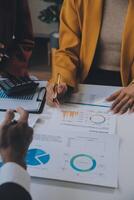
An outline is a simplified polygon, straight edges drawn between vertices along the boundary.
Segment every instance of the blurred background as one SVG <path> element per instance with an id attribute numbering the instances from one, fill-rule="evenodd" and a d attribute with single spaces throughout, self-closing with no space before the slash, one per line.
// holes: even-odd
<path id="1" fill-rule="evenodd" d="M 45 80 L 49 79 L 49 78 L 51 74 L 51 49 L 57 47 L 58 36 L 59 20 L 60 11 L 62 4 L 63 0 L 28 0 L 30 9 L 33 27 L 34 34 L 35 38 L 35 47 L 33 51 L 29 66 L 30 72 L 31 74 L 36 76 L 40 79 L 45 79 Z M 54 35 L 56 35 L 56 42 L 54 36 Z"/>

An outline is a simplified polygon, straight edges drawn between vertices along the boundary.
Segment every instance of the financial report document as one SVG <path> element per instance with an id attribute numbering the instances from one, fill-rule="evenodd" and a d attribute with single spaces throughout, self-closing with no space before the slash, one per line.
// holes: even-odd
<path id="1" fill-rule="evenodd" d="M 60 106 L 60 108 L 51 108 L 46 105 L 46 111 L 44 115 L 40 119 L 40 126 L 35 126 L 35 132 L 34 139 L 29 149 L 27 156 L 27 160 L 28 170 L 31 176 L 45 178 L 74 182 L 78 183 L 98 185 L 102 186 L 111 187 L 118 187 L 118 167 L 119 145 L 119 137 L 115 134 L 116 128 L 116 117 L 110 113 L 108 108 L 104 107 L 98 107 L 86 105 L 79 105 L 65 104 L 64 106 Z"/>
<path id="2" fill-rule="evenodd" d="M 96 106 L 75 104 L 66 104 L 61 106 L 59 107 L 61 108 L 52 108 L 54 109 L 48 108 L 50 113 L 51 110 L 51 117 L 47 122 L 46 128 L 47 130 L 52 129 L 54 128 L 54 132 L 58 131 L 59 132 L 65 131 L 66 135 L 70 130 L 72 132 L 77 130 L 81 130 L 82 133 L 98 133 L 115 134 L 116 128 L 116 116 L 111 113 L 107 107 Z"/>

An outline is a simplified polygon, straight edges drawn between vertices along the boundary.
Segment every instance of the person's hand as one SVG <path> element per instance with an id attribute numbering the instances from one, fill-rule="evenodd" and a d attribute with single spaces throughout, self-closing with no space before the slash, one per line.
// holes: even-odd
<path id="1" fill-rule="evenodd" d="M 66 92 L 67 94 L 68 88 L 68 87 L 66 83 L 59 83 L 61 84 L 54 86 L 56 85 L 52 83 L 48 83 L 47 88 L 46 98 L 46 102 L 48 105 L 56 107 L 60 105 L 60 104 L 64 99 Z"/>
<path id="2" fill-rule="evenodd" d="M 113 101 L 113 103 L 111 107 L 111 110 L 115 113 L 123 114 L 129 110 L 130 112 L 134 112 L 134 84 L 132 84 L 116 92 L 110 96 L 105 100 L 109 101 Z"/>
<path id="3" fill-rule="evenodd" d="M 33 137 L 33 130 L 32 128 L 28 126 L 28 114 L 25 110 L 21 108 L 17 108 L 16 110 L 19 114 L 20 116 L 18 120 L 19 121 L 13 121 L 14 119 L 14 111 L 12 110 L 8 110 L 6 113 L 4 120 L 0 125 L 0 153 L 4 162 L 4 163 L 9 162 L 14 162 L 20 165 L 26 169 L 25 160 L 26 153 L 31 142 Z"/>
<path id="4" fill-rule="evenodd" d="M 0 61 L 1 63 L 3 59 L 3 55 L 4 56 L 2 52 L 0 51 Z M 1 42 L 0 44 L 0 50 L 2 50 L 4 49 L 4 46 Z"/>

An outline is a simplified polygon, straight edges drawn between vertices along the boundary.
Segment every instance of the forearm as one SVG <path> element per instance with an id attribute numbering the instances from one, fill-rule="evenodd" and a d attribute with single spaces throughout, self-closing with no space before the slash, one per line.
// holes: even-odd
<path id="1" fill-rule="evenodd" d="M 13 198 L 18 195 L 18 199 L 32 199 L 28 193 L 30 188 L 30 177 L 27 172 L 26 169 L 26 154 L 33 137 L 33 130 L 32 128 L 28 126 L 28 112 L 27 112 L 23 109 L 19 107 L 20 108 L 16 108 L 16 112 L 18 112 L 20 116 L 18 120 L 19 121 L 14 122 L 14 119 L 15 115 L 14 110 L 8 110 L 5 115 L 5 117 L 1 123 L 0 126 L 0 153 L 3 163 L 4 163 L 0 171 L 0 180 L 1 188 L 0 186 L 1 192 L 0 190 L 1 194 L 3 192 L 3 199 L 10 199 L 10 192 L 11 194 L 11 199 L 15 199 Z M 7 193 L 2 191 L 7 190 L 6 189 L 10 191 L 8 198 L 5 198 L 6 194 Z M 11 188 L 15 188 L 15 192 L 11 190 Z M 27 196 L 27 198 L 22 197 Z"/>
<path id="2" fill-rule="evenodd" d="M 54 58 L 52 74 L 52 81 L 55 82 L 56 80 L 57 74 L 60 73 L 62 78 L 62 82 L 64 82 L 68 85 L 72 87 L 76 87 L 78 78 L 78 74 L 80 65 L 80 53 L 81 39 L 81 35 L 80 26 L 75 5 L 75 1 L 73 0 L 65 0 L 61 11 L 60 24 L 60 31 L 59 48 L 55 53 Z"/>
<path id="3" fill-rule="evenodd" d="M 6 183 L 15 183 L 21 186 L 27 191 L 29 192 L 30 190 L 30 181 L 31 183 L 30 177 L 26 170 L 23 168 L 21 167 L 23 166 L 16 164 L 18 163 L 12 162 L 7 162 L 7 163 L 3 165 L 0 171 L 0 185 Z"/>

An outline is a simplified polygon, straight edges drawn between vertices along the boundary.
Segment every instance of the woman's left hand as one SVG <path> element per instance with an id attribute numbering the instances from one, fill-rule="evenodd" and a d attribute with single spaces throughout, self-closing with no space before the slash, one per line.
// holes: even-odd
<path id="1" fill-rule="evenodd" d="M 123 114 L 129 110 L 130 112 L 134 112 L 134 84 L 130 84 L 129 86 L 125 87 L 122 89 L 114 93 L 105 100 L 109 101 L 113 101 L 113 103 L 111 107 L 111 110 L 115 113 Z"/>

